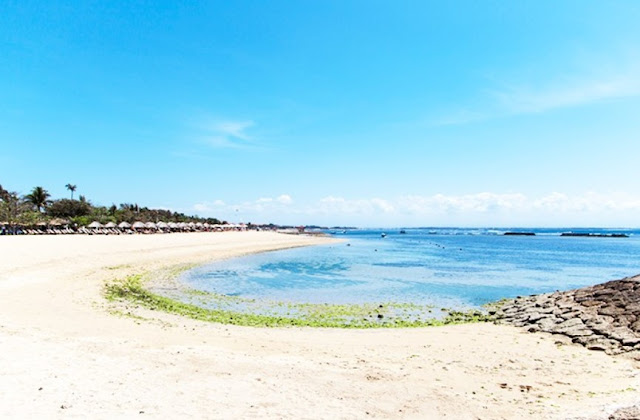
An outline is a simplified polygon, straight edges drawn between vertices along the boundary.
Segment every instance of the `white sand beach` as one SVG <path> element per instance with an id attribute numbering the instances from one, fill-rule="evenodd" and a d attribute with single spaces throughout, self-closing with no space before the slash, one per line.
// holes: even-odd
<path id="1" fill-rule="evenodd" d="M 198 263 L 255 252 L 328 242 L 332 239 L 261 232 L 231 232 L 154 235 L 90 236 L 0 236 L 0 418 L 124 418 L 145 416 L 153 418 L 360 418 L 485 419 L 604 418 L 617 407 L 635 404 L 640 400 L 640 365 L 628 358 L 610 356 L 568 343 L 558 336 L 527 333 L 514 327 L 479 324 L 412 329 L 364 330 L 300 328 L 257 328 L 210 324 L 148 310 L 138 310 L 133 318 L 113 315 L 101 293 L 105 281 L 183 263 Z"/>

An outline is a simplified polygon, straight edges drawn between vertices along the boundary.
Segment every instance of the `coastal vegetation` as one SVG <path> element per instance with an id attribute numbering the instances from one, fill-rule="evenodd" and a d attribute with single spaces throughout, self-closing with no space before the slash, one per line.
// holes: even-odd
<path id="1" fill-rule="evenodd" d="M 74 226 L 85 226 L 94 221 L 104 224 L 111 222 L 115 223 L 140 221 L 145 222 L 156 222 L 160 220 L 167 222 L 198 222 L 216 224 L 225 223 L 215 218 L 204 218 L 164 209 L 155 209 L 129 203 L 113 204 L 109 207 L 92 204 L 84 195 L 80 195 L 78 199 L 73 199 L 73 193 L 77 191 L 77 184 L 68 184 L 64 187 L 71 192 L 71 198 L 51 199 L 51 195 L 43 186 L 36 186 L 27 195 L 21 195 L 14 191 L 5 190 L 0 184 L 0 224 L 11 226 L 31 226 L 53 224 L 66 224 Z"/>

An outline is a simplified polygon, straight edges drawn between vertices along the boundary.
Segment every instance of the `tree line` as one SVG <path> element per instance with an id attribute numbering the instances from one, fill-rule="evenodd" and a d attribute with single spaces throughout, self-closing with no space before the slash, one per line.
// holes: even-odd
<path id="1" fill-rule="evenodd" d="M 77 189 L 76 184 L 68 184 L 64 187 L 71 192 L 71 198 L 52 199 L 48 191 L 40 186 L 34 187 L 30 193 L 23 196 L 14 191 L 9 191 L 0 186 L 0 224 L 31 226 L 46 223 L 70 224 L 80 226 L 85 226 L 95 221 L 105 224 L 109 222 L 119 223 L 124 222 L 132 223 L 136 221 L 149 222 L 198 222 L 214 224 L 222 224 L 226 223 L 214 218 L 203 218 L 193 215 L 161 209 L 153 209 L 129 203 L 113 204 L 109 207 L 94 205 L 81 194 L 76 200 L 72 195 Z"/>

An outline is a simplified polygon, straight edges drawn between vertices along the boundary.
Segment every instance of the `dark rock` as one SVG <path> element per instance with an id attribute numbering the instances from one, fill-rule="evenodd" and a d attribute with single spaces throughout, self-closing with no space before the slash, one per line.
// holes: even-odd
<path id="1" fill-rule="evenodd" d="M 607 324 L 603 323 L 604 324 L 598 324 L 588 325 L 587 327 L 591 329 L 595 334 L 604 336 L 608 336 L 610 332 L 612 327 L 611 324 Z"/>
<path id="2" fill-rule="evenodd" d="M 573 311 L 567 312 L 560 314 L 560 318 L 564 319 L 565 320 L 569 320 L 578 317 L 582 314 L 582 312 L 575 310 Z"/>
<path id="3" fill-rule="evenodd" d="M 575 343 L 581 344 L 592 350 L 604 351 L 609 354 L 627 353 L 640 355 L 640 275 L 580 289 L 528 297 L 521 297 L 506 303 L 495 314 L 494 320 L 499 323 L 505 323 L 526 328 L 531 332 L 545 332 L 563 335 L 570 338 Z"/>
<path id="4" fill-rule="evenodd" d="M 577 327 L 573 328 L 570 328 L 566 330 L 565 330 L 561 333 L 570 337 L 588 337 L 594 335 L 593 331 L 589 330 L 589 329 L 584 327 L 580 328 L 581 327 Z"/>
<path id="5" fill-rule="evenodd" d="M 547 306 L 539 308 L 538 312 L 539 311 L 542 314 L 553 314 L 556 308 L 554 307 L 552 303 L 548 303 Z"/>
<path id="6" fill-rule="evenodd" d="M 640 419 L 640 406 L 633 406 L 619 409 L 608 417 L 609 420 L 635 420 Z"/>
<path id="7" fill-rule="evenodd" d="M 596 339 L 594 340 L 588 341 L 585 345 L 587 349 L 591 350 L 600 351 L 604 351 L 611 346 L 610 345 L 608 341 L 609 340 Z"/>
<path id="8" fill-rule="evenodd" d="M 636 345 L 640 344 L 640 338 L 636 335 L 626 334 L 622 336 L 620 341 L 621 341 L 624 346 L 628 346 L 632 347 Z"/>
<path id="9" fill-rule="evenodd" d="M 532 312 L 528 317 L 528 321 L 531 323 L 535 322 L 541 319 L 548 317 L 546 314 L 541 314 L 537 312 Z"/>
<path id="10" fill-rule="evenodd" d="M 609 306 L 602 307 L 598 309 L 598 313 L 602 315 L 609 315 L 613 316 L 620 315 L 624 314 L 625 310 L 624 308 L 616 307 L 617 306 L 607 305 Z"/>
<path id="11" fill-rule="evenodd" d="M 605 298 L 610 297 L 620 292 L 617 291 L 612 289 L 606 288 L 607 289 L 602 289 L 596 290 L 593 292 L 593 296 L 597 298 Z"/>
<path id="12" fill-rule="evenodd" d="M 538 323 L 538 327 L 539 327 L 541 331 L 550 332 L 556 326 L 556 322 L 553 319 L 549 318 L 544 318 Z"/>
<path id="13" fill-rule="evenodd" d="M 581 302 L 582 307 L 583 306 L 589 307 L 594 306 L 598 306 L 602 305 L 602 302 L 598 300 L 585 300 Z"/>
<path id="14" fill-rule="evenodd" d="M 626 307 L 627 313 L 640 314 L 640 303 L 633 303 L 626 305 Z M 639 294 L 640 296 L 640 292 L 635 294 Z M 638 290 L 639 292 L 640 290 L 640 289 Z"/>
<path id="15" fill-rule="evenodd" d="M 581 319 L 577 318 L 574 318 L 567 320 L 557 325 L 555 329 L 556 331 L 554 332 L 561 332 L 564 330 L 572 329 L 576 327 L 584 327 L 584 325 Z"/>

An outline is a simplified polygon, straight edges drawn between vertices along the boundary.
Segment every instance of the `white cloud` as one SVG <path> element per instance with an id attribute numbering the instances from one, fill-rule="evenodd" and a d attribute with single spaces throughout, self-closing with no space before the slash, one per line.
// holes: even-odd
<path id="1" fill-rule="evenodd" d="M 547 196 L 533 201 L 533 207 L 539 210 L 558 213 L 586 213 L 597 214 L 607 212 L 615 212 L 640 211 L 640 197 L 635 197 L 629 194 L 621 193 L 600 194 L 593 192 L 589 192 L 583 195 L 577 196 L 569 196 L 566 194 L 555 192 Z"/>
<path id="2" fill-rule="evenodd" d="M 286 194 L 282 194 L 276 198 L 276 201 L 282 204 L 288 205 L 292 203 L 293 202 L 292 197 Z"/>
<path id="3" fill-rule="evenodd" d="M 486 192 L 482 193 L 458 196 L 447 196 L 440 194 L 434 196 L 428 199 L 424 203 L 427 208 L 437 211 L 446 212 L 486 212 L 513 209 L 521 206 L 526 199 L 522 194 L 498 194 Z"/>
<path id="4" fill-rule="evenodd" d="M 637 224 L 637 215 L 640 210 L 640 196 L 624 193 L 600 193 L 590 192 L 574 195 L 558 192 L 554 192 L 541 196 L 531 197 L 521 193 L 503 193 L 481 192 L 476 194 L 456 195 L 437 194 L 428 196 L 410 195 L 396 197 L 392 199 L 379 197 L 352 199 L 336 196 L 323 197 L 314 202 L 296 203 L 287 193 L 276 197 L 264 197 L 249 201 L 232 204 L 226 204 L 220 201 L 196 204 L 193 209 L 207 215 L 234 221 L 272 222 L 284 224 L 313 224 L 371 226 L 428 226 L 437 225 L 480 226 L 571 226 L 583 225 L 618 226 Z"/>
<path id="5" fill-rule="evenodd" d="M 378 198 L 375 198 L 371 200 L 371 203 L 376 207 L 382 211 L 386 213 L 391 213 L 395 211 L 395 207 L 386 200 Z"/>

